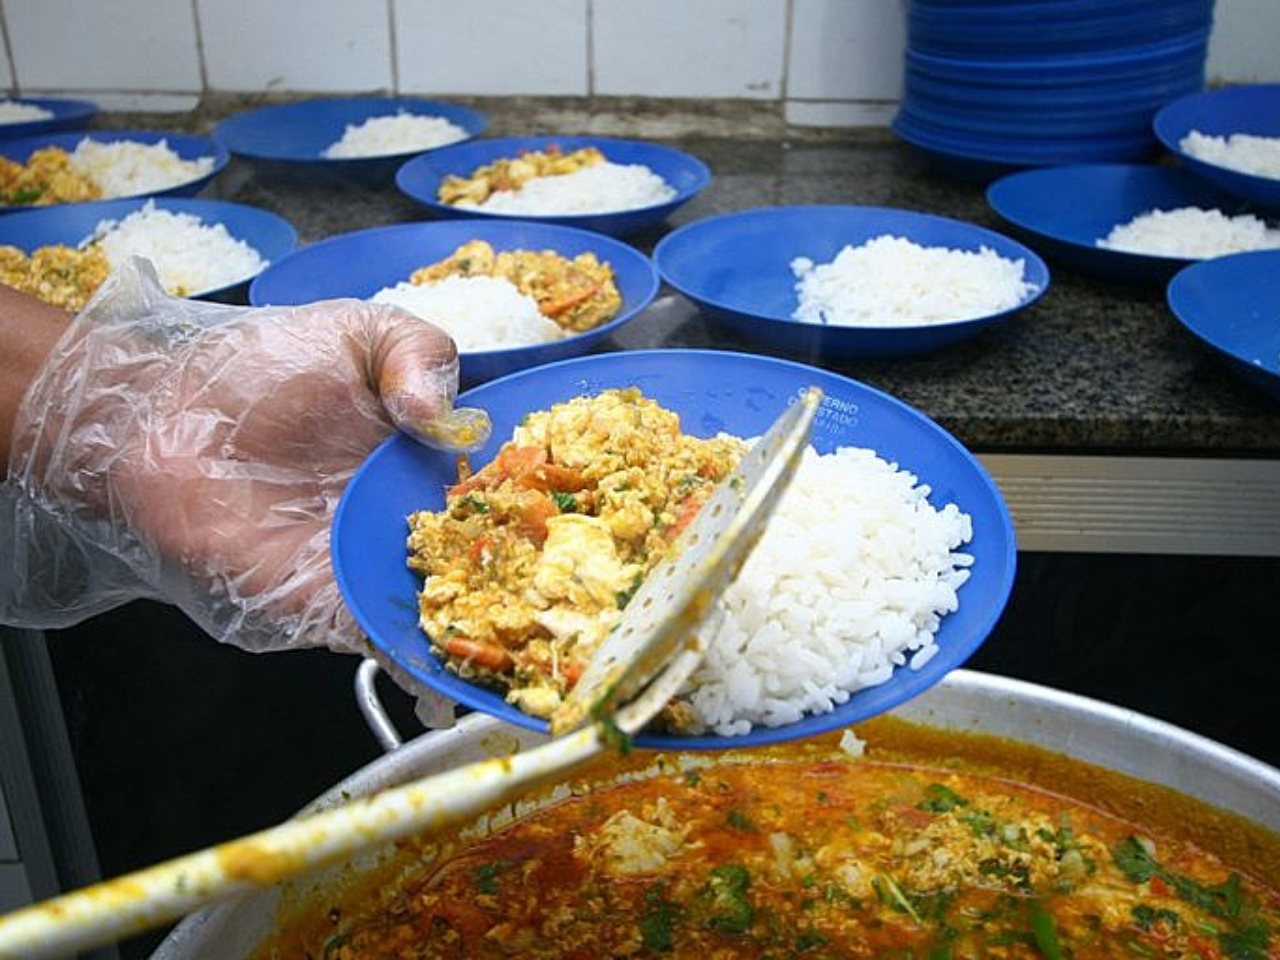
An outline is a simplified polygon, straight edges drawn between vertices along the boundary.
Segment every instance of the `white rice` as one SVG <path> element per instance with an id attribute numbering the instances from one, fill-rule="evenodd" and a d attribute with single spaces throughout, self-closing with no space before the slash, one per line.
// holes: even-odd
<path id="1" fill-rule="evenodd" d="M 224 288 L 253 277 L 268 264 L 252 246 L 231 235 L 222 223 L 207 224 L 194 214 L 158 209 L 152 200 L 120 220 L 104 220 L 98 223 L 93 234 L 84 243 L 96 242 L 114 268 L 119 268 L 133 256 L 143 257 L 151 261 L 165 290 L 179 296 L 191 296 Z"/>
<path id="2" fill-rule="evenodd" d="M 1219 210 L 1185 207 L 1171 210 L 1152 210 L 1115 227 L 1107 236 L 1096 242 L 1101 248 L 1147 255 L 1194 259 L 1204 259 L 1246 251 L 1280 247 L 1280 230 L 1270 228 L 1264 220 L 1252 215 L 1228 216 Z"/>
<path id="3" fill-rule="evenodd" d="M 107 142 L 83 138 L 69 156 L 72 170 L 98 184 L 105 198 L 134 196 L 157 192 L 194 180 L 211 173 L 214 162 L 213 156 L 184 160 L 163 139 L 153 144 L 123 140 Z"/>
<path id="4" fill-rule="evenodd" d="M 1270 137 L 1239 133 L 1227 137 L 1207 135 L 1193 130 L 1181 140 L 1179 146 L 1188 155 L 1206 163 L 1261 177 L 1280 179 L 1280 137 Z"/>
<path id="5" fill-rule="evenodd" d="M 445 118 L 400 112 L 395 114 L 371 117 L 360 123 L 347 125 L 341 138 L 324 149 L 321 156 L 331 159 L 344 159 L 391 155 L 421 151 L 460 141 L 467 137 L 467 131 Z"/>
<path id="6" fill-rule="evenodd" d="M 697 718 L 718 735 L 741 735 L 758 725 L 773 727 L 832 710 L 856 691 L 885 683 L 896 669 L 919 669 L 938 651 L 935 636 L 944 615 L 958 608 L 960 587 L 968 579 L 973 557 L 957 550 L 972 538 L 971 519 L 952 503 L 936 510 L 927 500 L 929 488 L 869 450 L 847 446 L 824 456 L 810 448 L 756 548 L 721 601 L 729 614 L 685 694 Z"/>
<path id="7" fill-rule="evenodd" d="M 795 257 L 790 266 L 796 278 L 797 305 L 792 318 L 802 322 L 846 326 L 889 327 L 964 320 L 986 316 L 1015 307 L 1035 291 L 1035 286 L 1024 279 L 1025 261 L 1005 259 L 984 246 L 978 252 L 937 247 L 924 247 L 902 237 L 881 235 L 855 247 L 847 244 L 832 261 L 820 265 L 805 257 Z"/>
<path id="8" fill-rule="evenodd" d="M 496 192 L 480 203 L 462 202 L 456 206 L 501 213 L 537 215 L 567 215 L 604 213 L 648 207 L 669 201 L 676 196 L 676 190 L 648 167 L 640 164 L 617 164 L 606 161 L 566 174 L 531 178 L 517 190 Z"/>
<path id="9" fill-rule="evenodd" d="M 0 124 L 8 124 L 37 121 L 50 119 L 55 116 L 54 112 L 46 108 L 33 104 L 29 104 L 13 101 L 0 101 Z"/>
<path id="10" fill-rule="evenodd" d="M 465 277 L 451 276 L 429 284 L 415 284 L 405 281 L 379 291 L 371 298 L 373 302 L 395 305 L 435 324 L 450 334 L 460 352 L 473 352 L 523 346 L 556 340 L 565 336 L 562 328 L 541 313 L 534 299 L 522 293 L 508 280 L 495 277 Z"/>

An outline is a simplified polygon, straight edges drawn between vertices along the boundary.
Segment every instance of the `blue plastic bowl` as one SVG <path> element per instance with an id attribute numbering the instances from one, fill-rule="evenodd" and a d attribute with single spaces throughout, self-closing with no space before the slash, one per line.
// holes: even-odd
<path id="1" fill-rule="evenodd" d="M 152 201 L 158 209 L 196 216 L 206 226 L 222 225 L 232 237 L 249 245 L 266 261 L 273 264 L 297 248 L 297 232 L 288 221 L 270 212 L 246 205 L 222 201 L 176 197 L 154 198 L 132 198 L 31 208 L 0 218 L 0 244 L 15 246 L 30 254 L 40 247 L 60 244 L 75 247 L 92 235 L 98 224 L 105 220 L 120 220 Z M 252 277 L 246 277 L 230 285 L 191 292 L 192 298 L 242 302 Z"/>
<path id="2" fill-rule="evenodd" d="M 1181 146 L 1182 140 L 1193 131 L 1213 136 L 1226 137 L 1239 133 L 1280 139 L 1280 84 L 1259 84 L 1216 89 L 1186 96 L 1166 105 L 1154 117 L 1153 130 L 1160 143 L 1179 158 L 1193 172 L 1228 193 L 1271 208 L 1280 208 L 1280 179 L 1253 175 L 1203 161 L 1186 153 Z"/>
<path id="3" fill-rule="evenodd" d="M 321 99 L 264 107 L 227 118 L 215 126 L 212 136 L 233 154 L 253 163 L 263 173 L 302 178 L 336 178 L 356 182 L 389 183 L 403 161 L 424 151 L 411 150 L 373 157 L 334 159 L 323 157 L 323 151 L 342 137 L 347 127 L 358 125 L 370 119 L 399 113 L 444 118 L 465 131 L 465 140 L 477 136 L 487 128 L 487 119 L 479 112 L 459 105 L 408 97 L 353 97 Z"/>
<path id="4" fill-rule="evenodd" d="M 1163 285 L 1194 260 L 1115 251 L 1098 247 L 1096 243 L 1118 225 L 1153 210 L 1171 210 L 1189 206 L 1221 210 L 1231 216 L 1243 212 L 1241 201 L 1217 190 L 1187 171 L 1165 166 L 1146 165 L 1100 164 L 1054 166 L 1014 173 L 994 182 L 987 191 L 987 200 L 993 210 L 1033 247 L 1048 258 L 1089 274 L 1123 282 Z"/>
<path id="5" fill-rule="evenodd" d="M 340 297 L 370 298 L 382 289 L 407 279 L 416 269 L 451 255 L 459 246 L 473 240 L 485 240 L 499 250 L 522 249 L 552 249 L 568 257 L 590 251 L 612 266 L 624 304 L 618 315 L 600 327 L 556 341 L 520 347 L 461 353 L 461 377 L 465 383 L 479 383 L 523 368 L 589 352 L 644 310 L 656 295 L 660 281 L 652 261 L 630 245 L 597 233 L 561 226 L 525 221 L 480 222 L 471 219 L 401 224 L 344 234 L 304 247 L 267 268 L 250 286 L 249 299 L 253 305 L 290 305 Z"/>
<path id="6" fill-rule="evenodd" d="M 815 385 L 826 393 L 811 443 L 824 454 L 842 445 L 870 448 L 930 486 L 929 500 L 936 508 L 952 502 L 972 518 L 974 535 L 965 551 L 974 557 L 970 580 L 959 589 L 959 608 L 945 616 L 935 637 L 940 651 L 920 669 L 899 668 L 884 685 L 859 691 L 831 711 L 779 728 L 759 728 L 741 737 L 676 737 L 653 733 L 636 737 L 638 746 L 678 749 L 735 748 L 816 735 L 876 715 L 926 690 L 973 654 L 995 626 L 1011 592 L 1016 564 L 1016 542 L 1011 518 L 999 491 L 981 464 L 944 430 L 904 403 L 859 383 L 813 367 L 760 356 L 714 351 L 656 350 L 583 357 L 525 370 L 463 394 L 458 404 L 486 409 L 494 423 L 493 439 L 471 459 L 477 466 L 491 459 L 522 417 L 556 403 L 607 388 L 633 386 L 680 415 L 684 430 L 705 437 L 725 430 L 741 436 L 759 436 L 800 392 Z M 415 510 L 442 508 L 445 486 L 457 480 L 457 456 L 428 449 L 399 434 L 375 450 L 346 489 L 335 516 L 331 545 L 336 579 L 350 610 L 375 647 L 417 682 L 463 704 L 528 728 L 546 730 L 546 724 L 506 703 L 499 692 L 463 680 L 440 664 L 417 622 L 419 580 L 406 566 L 406 517 Z"/>
<path id="7" fill-rule="evenodd" d="M 396 183 L 403 193 L 440 217 L 499 220 L 516 219 L 558 224 L 620 236 L 658 226 L 674 211 L 698 194 L 711 182 L 711 172 L 701 160 L 674 148 L 649 142 L 597 137 L 570 136 L 539 136 L 484 139 L 439 150 L 415 158 L 405 163 L 396 176 Z M 513 158 L 524 152 L 544 150 L 555 145 L 567 153 L 590 146 L 596 146 L 609 161 L 620 164 L 639 164 L 647 167 L 677 191 L 674 198 L 662 203 L 635 209 L 584 215 L 516 215 L 465 209 L 441 203 L 438 199 L 439 187 L 448 175 L 467 176 L 480 167 L 504 158 Z"/>
<path id="8" fill-rule="evenodd" d="M 0 124 L 0 139 L 16 139 L 85 127 L 98 112 L 97 104 L 89 101 L 63 98 L 19 97 L 6 101 L 38 107 L 51 112 L 53 116 L 42 119 Z"/>
<path id="9" fill-rule="evenodd" d="M 1280 276 L 1280 249 L 1237 254 L 1196 263 L 1180 271 L 1170 282 L 1166 294 L 1168 304 L 1174 315 L 1189 332 L 1244 379 L 1276 399 L 1280 399 Z"/>
<path id="10" fill-rule="evenodd" d="M 1049 270 L 1035 253 L 1009 238 L 963 221 L 898 209 L 852 206 L 793 206 L 756 209 L 709 218 L 680 227 L 661 240 L 653 254 L 662 278 L 716 320 L 754 341 L 795 356 L 808 358 L 894 356 L 934 350 L 971 338 L 1005 321 L 1043 295 L 1049 284 Z M 1024 261 L 1024 278 L 1037 289 L 1013 309 L 989 315 L 947 322 L 879 327 L 812 324 L 791 319 L 797 304 L 796 280 L 789 264 L 800 255 L 818 263 L 830 262 L 846 245 L 855 246 L 885 234 L 904 238 L 922 246 L 939 246 L 975 252 L 985 246 L 1003 258 Z"/>
<path id="11" fill-rule="evenodd" d="M 141 131 L 83 131 L 60 133 L 0 142 L 0 155 L 19 163 L 26 163 L 36 150 L 48 147 L 57 147 L 71 153 L 83 139 L 104 143 L 130 142 L 150 146 L 163 142 L 183 160 L 213 159 L 213 164 L 208 173 L 165 189 L 135 196 L 194 196 L 212 181 L 228 164 L 230 157 L 226 150 L 209 137 L 171 132 Z M 0 206 L 0 213 L 35 208 L 30 206 Z M 126 199 L 126 197 L 112 197 L 107 199 Z"/>

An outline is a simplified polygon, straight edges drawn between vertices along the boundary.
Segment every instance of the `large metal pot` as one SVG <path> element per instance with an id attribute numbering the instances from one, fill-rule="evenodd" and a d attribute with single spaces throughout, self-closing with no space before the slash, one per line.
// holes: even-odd
<path id="1" fill-rule="evenodd" d="M 992 734 L 1035 745 L 1167 787 L 1280 832 L 1280 770 L 1200 736 L 1133 711 L 1029 683 L 958 669 L 927 693 L 897 708 L 893 714 L 917 723 L 964 732 Z M 540 741 L 541 736 L 475 713 L 462 719 L 454 728 L 423 735 L 365 767 L 318 799 L 309 809 L 324 807 L 477 759 L 503 755 Z M 183 920 L 153 956 L 153 960 L 219 960 L 247 956 L 272 928 L 280 903 L 295 902 L 376 863 L 386 852 L 370 851 L 367 857 L 300 882 L 225 904 Z"/>

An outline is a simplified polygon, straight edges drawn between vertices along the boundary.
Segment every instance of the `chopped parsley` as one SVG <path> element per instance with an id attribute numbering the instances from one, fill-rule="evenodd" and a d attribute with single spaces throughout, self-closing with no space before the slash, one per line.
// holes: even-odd
<path id="1" fill-rule="evenodd" d="M 577 499 L 572 494 L 558 491 L 553 491 L 550 496 L 562 514 L 579 512 L 579 505 Z"/>

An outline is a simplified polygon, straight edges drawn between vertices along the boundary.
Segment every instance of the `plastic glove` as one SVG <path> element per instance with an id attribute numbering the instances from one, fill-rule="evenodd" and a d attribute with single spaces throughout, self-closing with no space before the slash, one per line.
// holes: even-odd
<path id="1" fill-rule="evenodd" d="M 173 298 L 163 292 L 148 262 L 139 260 L 116 273 L 65 333 L 19 409 L 0 517 L 5 586 L 0 587 L 0 623 L 39 628 L 67 626 L 132 599 L 150 598 L 175 604 L 214 638 L 254 652 L 318 646 L 368 655 L 370 649 L 341 601 L 329 560 L 330 522 L 344 486 L 372 449 L 398 427 L 436 448 L 464 450 L 480 446 L 488 436 L 488 417 L 481 411 L 452 409 L 459 368 L 453 342 L 436 327 L 396 310 L 356 300 L 337 300 L 290 308 L 247 308 Z"/>

